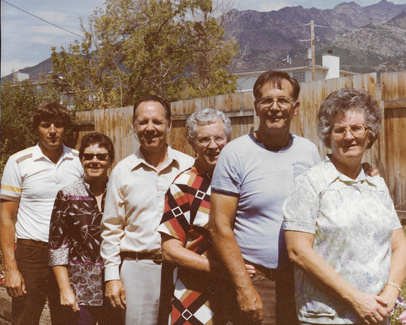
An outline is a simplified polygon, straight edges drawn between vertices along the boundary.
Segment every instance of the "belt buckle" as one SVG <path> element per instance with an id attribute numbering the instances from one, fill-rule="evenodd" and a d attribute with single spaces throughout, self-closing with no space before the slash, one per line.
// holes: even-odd
<path id="1" fill-rule="evenodd" d="M 163 252 L 159 251 L 155 253 L 154 252 L 152 259 L 153 262 L 157 264 L 161 264 L 163 259 L 162 258 L 162 253 Z"/>

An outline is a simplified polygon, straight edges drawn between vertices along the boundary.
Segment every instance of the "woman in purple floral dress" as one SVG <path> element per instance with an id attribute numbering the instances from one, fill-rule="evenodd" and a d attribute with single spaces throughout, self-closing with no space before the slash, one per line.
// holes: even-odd
<path id="1" fill-rule="evenodd" d="M 59 286 L 61 304 L 67 306 L 67 324 L 122 324 L 121 313 L 110 306 L 109 302 L 104 302 L 103 277 L 103 261 L 100 255 L 100 225 L 104 208 L 105 195 L 108 178 L 108 170 L 112 165 L 114 158 L 114 148 L 111 139 L 104 134 L 93 132 L 83 137 L 79 151 L 79 155 L 84 171 L 84 177 L 59 191 L 56 198 L 50 224 L 50 238 L 49 245 L 50 265 L 53 269 Z"/>

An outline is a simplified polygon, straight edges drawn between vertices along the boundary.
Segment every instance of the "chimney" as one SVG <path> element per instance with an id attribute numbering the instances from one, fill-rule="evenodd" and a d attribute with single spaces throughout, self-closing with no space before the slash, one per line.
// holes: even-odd
<path id="1" fill-rule="evenodd" d="M 332 50 L 328 50 L 328 53 L 322 55 L 322 66 L 327 67 L 328 71 L 325 78 L 327 79 L 338 78 L 340 77 L 340 59 L 338 56 L 332 55 Z"/>

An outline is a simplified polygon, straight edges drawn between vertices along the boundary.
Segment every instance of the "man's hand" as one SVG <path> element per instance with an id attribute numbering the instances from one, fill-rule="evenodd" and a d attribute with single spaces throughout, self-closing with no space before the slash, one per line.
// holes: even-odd
<path id="1" fill-rule="evenodd" d="M 247 288 L 241 289 L 237 289 L 237 300 L 241 314 L 242 313 L 243 318 L 244 316 L 253 321 L 256 322 L 263 320 L 264 315 L 263 312 L 263 307 L 262 302 L 260 297 L 253 286 Z"/>
<path id="2" fill-rule="evenodd" d="M 18 269 L 15 254 L 15 232 L 14 221 L 16 217 L 19 205 L 19 202 L 13 201 L 1 200 L 0 209 L 1 212 L 0 217 L 0 241 L 6 273 L 5 285 L 8 295 L 14 298 L 26 294 L 25 282 L 21 274 Z"/>
<path id="3" fill-rule="evenodd" d="M 358 291 L 354 298 L 352 304 L 356 312 L 361 319 L 367 324 L 374 324 L 383 321 L 384 317 L 388 316 L 387 306 L 388 308 L 388 302 L 381 297 L 372 294 L 360 292 Z"/>
<path id="4" fill-rule="evenodd" d="M 361 164 L 361 165 L 364 171 L 367 175 L 371 177 L 376 176 L 380 176 L 379 170 L 375 168 L 376 167 L 370 165 L 369 163 L 365 162 Z"/>
<path id="5" fill-rule="evenodd" d="M 125 290 L 123 285 L 120 280 L 111 280 L 106 283 L 106 289 L 105 296 L 107 297 L 111 304 L 114 308 L 118 307 L 124 310 L 126 306 L 126 299 Z"/>
<path id="6" fill-rule="evenodd" d="M 24 294 L 26 294 L 25 282 L 21 274 L 18 270 L 19 269 L 13 269 L 9 271 L 6 271 L 6 277 L 5 282 L 6 290 L 9 296 L 15 298 Z"/>
<path id="7" fill-rule="evenodd" d="M 75 295 L 71 289 L 72 288 L 67 288 L 69 289 L 60 292 L 60 304 L 65 306 L 69 306 L 72 308 L 73 312 L 76 312 L 80 310 L 79 307 L 76 296 Z"/>
<path id="8" fill-rule="evenodd" d="M 247 319 L 246 323 L 254 321 L 258 322 L 264 318 L 262 302 L 252 283 L 250 277 L 255 269 L 245 264 L 238 244 L 233 231 L 236 212 L 238 204 L 238 198 L 216 193 L 212 193 L 211 200 L 211 207 L 210 218 L 208 228 L 210 232 L 213 245 L 218 254 L 219 259 L 222 261 L 236 290 L 237 296 L 237 301 L 242 317 Z"/>

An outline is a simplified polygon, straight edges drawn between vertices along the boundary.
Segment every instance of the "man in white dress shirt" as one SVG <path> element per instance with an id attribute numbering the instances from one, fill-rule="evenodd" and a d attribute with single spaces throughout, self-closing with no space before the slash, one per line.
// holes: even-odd
<path id="1" fill-rule="evenodd" d="M 171 128 L 171 120 L 170 105 L 160 97 L 150 96 L 135 104 L 133 120 L 135 130 L 140 143 L 140 149 L 135 153 L 124 159 L 113 169 L 108 186 L 105 209 L 102 224 L 102 237 L 101 254 L 105 263 L 106 294 L 112 305 L 126 310 L 126 324 L 156 324 L 159 304 L 161 272 L 161 254 L 160 235 L 156 231 L 163 213 L 165 193 L 176 176 L 182 171 L 190 167 L 195 162 L 193 158 L 171 148 L 166 142 L 166 137 Z"/>

